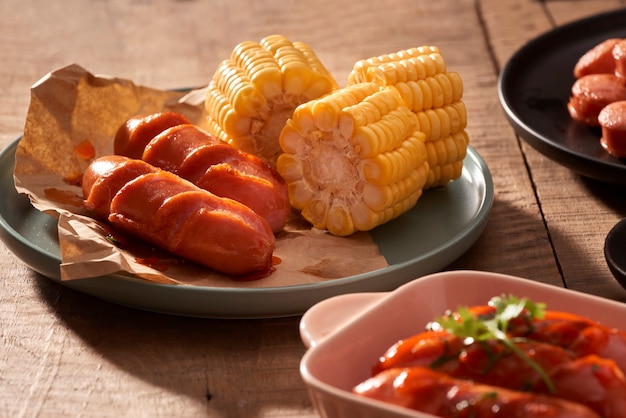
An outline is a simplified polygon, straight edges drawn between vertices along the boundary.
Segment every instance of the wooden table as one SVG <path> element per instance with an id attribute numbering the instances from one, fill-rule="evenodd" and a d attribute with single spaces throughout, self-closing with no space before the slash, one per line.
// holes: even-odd
<path id="1" fill-rule="evenodd" d="M 292 1 L 247 2 L 234 0 L 200 1 L 145 0 L 140 2 L 7 0 L 0 3 L 0 146 L 4 147 L 21 135 L 28 107 L 30 86 L 47 72 L 74 62 L 96 73 L 115 75 L 163 89 L 206 84 L 218 64 L 237 43 L 279 33 L 309 43 L 341 83 L 356 60 L 424 44 L 440 46 L 450 69 L 460 73 L 464 82 L 471 143 L 488 164 L 495 184 L 495 200 L 485 231 L 473 247 L 448 268 L 484 270 L 511 274 L 624 302 L 626 294 L 610 274 L 603 256 L 604 239 L 610 228 L 626 214 L 625 189 L 582 178 L 535 151 L 515 135 L 498 102 L 496 87 L 497 76 L 509 57 L 528 40 L 556 26 L 585 16 L 622 7 L 623 0 L 444 0 L 320 1 L 316 3 Z M 299 317 L 257 320 L 224 320 L 177 317 L 151 313 L 112 304 L 68 289 L 35 273 L 0 245 L 0 417 L 115 416 L 316 417 L 298 372 L 299 362 L 305 350 L 298 335 Z"/>

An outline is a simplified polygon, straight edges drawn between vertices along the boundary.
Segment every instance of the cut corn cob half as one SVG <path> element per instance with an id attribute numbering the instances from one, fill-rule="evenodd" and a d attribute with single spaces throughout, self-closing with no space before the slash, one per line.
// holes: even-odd
<path id="1" fill-rule="evenodd" d="M 271 35 L 258 42 L 248 41 L 235 46 L 230 59 L 221 62 L 208 87 L 205 104 L 210 132 L 241 150 L 257 155 L 274 165 L 281 151 L 278 142 L 279 135 L 286 121 L 298 105 L 320 97 L 338 88 L 337 83 L 312 50 L 303 42 L 292 42 L 282 35 Z"/>
<path id="2" fill-rule="evenodd" d="M 463 164 L 470 138 L 465 131 L 467 124 L 467 112 L 462 100 L 463 92 L 463 83 L 458 73 L 447 71 L 446 63 L 438 47 L 431 46 L 423 46 L 358 61 L 348 77 L 348 86 L 364 82 L 374 82 L 382 86 L 394 86 L 399 92 L 406 105 L 416 114 L 418 121 L 416 129 L 425 135 L 430 169 L 424 189 L 442 186 L 461 176 Z"/>
<path id="3" fill-rule="evenodd" d="M 316 228 L 327 230 L 333 235 L 346 236 L 358 231 L 367 231 L 396 217 L 413 207 L 421 195 L 428 173 L 427 153 L 424 134 L 416 130 L 417 116 L 405 105 L 396 88 L 382 88 L 375 83 L 365 82 L 343 88 L 323 97 L 300 105 L 289 119 L 280 136 L 280 144 L 284 153 L 278 158 L 277 169 L 287 182 L 291 204 Z"/>

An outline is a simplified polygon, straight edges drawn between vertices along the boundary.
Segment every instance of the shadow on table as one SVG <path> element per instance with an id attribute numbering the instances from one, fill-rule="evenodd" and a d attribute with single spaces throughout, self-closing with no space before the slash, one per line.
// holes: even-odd
<path id="1" fill-rule="evenodd" d="M 60 321 L 85 344 L 116 369 L 163 389 L 167 392 L 154 391 L 154 395 L 163 398 L 146 400 L 144 395 L 137 407 L 143 414 L 155 416 L 177 412 L 169 409 L 184 404 L 188 412 L 213 413 L 217 416 L 257 417 L 273 409 L 298 411 L 306 407 L 313 413 L 306 390 L 299 373 L 299 362 L 305 351 L 298 332 L 299 317 L 256 320 L 226 320 L 180 317 L 148 312 L 113 304 L 59 285 L 40 276 L 41 280 L 37 280 L 39 293 Z M 93 376 L 82 378 L 98 380 L 99 390 L 111 390 L 110 398 L 114 399 L 120 391 L 144 388 L 131 382 L 125 383 L 119 372 L 107 366 L 99 367 L 98 361 L 67 358 L 64 362 L 80 362 L 80 369 L 93 372 Z M 181 400 L 179 394 L 189 398 Z"/>
<path id="2" fill-rule="evenodd" d="M 609 207 L 622 217 L 626 217 L 626 186 L 622 185 L 606 183 L 584 177 L 581 177 L 581 181 L 585 188 L 598 197 Z"/>
<path id="3" fill-rule="evenodd" d="M 494 203 L 486 229 L 474 245 L 462 256 L 451 265 L 448 269 L 468 269 L 487 270 L 534 280 L 575 290 L 615 300 L 626 301 L 626 293 L 614 279 L 602 257 L 599 265 L 595 254 L 599 249 L 590 247 L 588 242 L 569 236 L 557 227 L 551 227 L 549 236 L 538 208 L 522 208 L 502 199 L 497 194 Z M 621 198 L 613 195 L 616 189 L 598 184 L 590 186 L 596 188 L 598 193 L 605 194 L 610 206 L 617 211 L 626 211 L 626 193 Z"/>
<path id="4" fill-rule="evenodd" d="M 449 267 L 456 269 L 468 269 L 485 270 L 527 278 L 549 284 L 562 285 L 562 280 L 556 265 L 545 228 L 537 208 L 520 208 L 503 199 L 496 193 L 494 201 L 485 230 L 473 246 Z M 544 272 L 540 277 L 536 272 Z"/>

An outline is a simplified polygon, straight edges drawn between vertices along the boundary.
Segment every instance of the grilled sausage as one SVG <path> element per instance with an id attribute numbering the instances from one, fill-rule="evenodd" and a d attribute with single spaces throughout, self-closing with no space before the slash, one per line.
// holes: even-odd
<path id="1" fill-rule="evenodd" d="M 114 153 L 136 159 L 141 159 L 144 150 L 149 141 L 160 133 L 169 128 L 177 125 L 191 123 L 184 115 L 174 112 L 161 112 L 158 113 L 133 117 L 121 126 L 116 133 L 114 141 Z"/>
<path id="2" fill-rule="evenodd" d="M 110 213 L 110 207 L 111 201 L 118 191 L 128 182 L 142 175 L 159 171 L 156 168 L 140 160 L 131 159 L 120 156 L 109 156 L 96 159 L 89 165 L 83 174 L 82 181 L 82 185 L 84 200 L 84 206 L 102 220 L 107 220 Z"/>
<path id="3" fill-rule="evenodd" d="M 615 43 L 612 49 L 612 55 L 614 62 L 614 74 L 623 80 L 626 80 L 626 39 L 622 39 Z"/>
<path id="4" fill-rule="evenodd" d="M 609 104 L 617 101 L 626 100 L 626 84 L 619 78 L 613 74 L 590 74 L 582 77 L 576 80 L 571 90 L 571 96 L 567 106 L 570 116 L 574 119 L 590 126 L 599 126 L 598 116 L 602 109 Z"/>
<path id="5" fill-rule="evenodd" d="M 132 157 L 136 155 L 154 166 L 170 171 L 219 196 L 231 198 L 248 206 L 268 221 L 273 231 L 277 233 L 284 227 L 291 210 L 286 183 L 279 173 L 263 160 L 251 154 L 238 150 L 225 142 L 194 125 L 185 123 L 171 113 L 134 117 L 121 127 L 116 136 L 116 153 Z"/>
<path id="6" fill-rule="evenodd" d="M 83 184 L 85 206 L 106 219 L 117 229 L 140 238 L 180 256 L 226 274 L 238 276 L 255 272 L 270 272 L 275 239 L 268 222 L 246 206 L 231 199 L 219 197 L 169 172 L 155 168 L 144 162 L 119 156 L 107 156 L 95 160 L 85 172 Z"/>
<path id="7" fill-rule="evenodd" d="M 410 368 L 394 368 L 386 370 L 362 382 L 352 390 L 355 394 L 438 416 L 444 417 L 493 418 L 497 417 L 514 418 L 536 418 L 540 417 L 561 418 L 601 418 L 598 414 L 581 404 L 541 394 L 514 391 L 493 386 L 474 383 L 468 380 L 456 379 L 441 373 L 422 367 L 412 367 Z"/>
<path id="8" fill-rule="evenodd" d="M 379 360 L 372 372 L 376 373 L 389 368 L 421 366 L 431 368 L 457 378 L 472 380 L 479 383 L 493 385 L 515 390 L 523 390 L 543 379 L 529 363 L 527 359 L 531 359 L 549 375 L 555 368 L 574 360 L 573 355 L 560 347 L 545 343 L 529 340 L 518 342 L 515 346 L 527 357 L 525 359 L 513 352 L 500 341 L 494 340 L 466 343 L 459 337 L 443 332 L 433 332 L 427 331 L 398 342 L 391 347 Z"/>
<path id="9" fill-rule="evenodd" d="M 625 333 L 602 326 L 589 319 L 572 314 L 548 310 L 542 319 L 536 319 L 530 322 L 523 314 L 509 323 L 507 330 L 511 337 L 516 339 L 517 354 L 501 342 L 495 339 L 477 342 L 465 342 L 460 338 L 443 331 L 426 331 L 399 341 L 388 349 L 373 368 L 373 375 L 392 368 L 427 367 L 452 377 L 513 390 L 533 391 L 581 403 L 605 417 L 619 418 L 626 407 L 626 380 L 616 361 L 609 357 L 623 359 L 626 346 Z M 473 314 L 487 319 L 493 316 L 494 308 L 489 305 L 470 308 Z M 540 367 L 555 389 L 554 394 L 544 378 L 533 366 Z M 608 357 L 602 359 L 598 354 Z"/>
<path id="10" fill-rule="evenodd" d="M 626 410 L 626 381 L 623 374 L 613 360 L 599 357 L 595 355 L 589 355 L 559 365 L 550 371 L 549 376 L 554 386 L 554 396 L 582 404 L 593 410 L 605 418 L 621 418 Z M 533 392 L 550 394 L 551 390 L 546 385 L 544 381 L 537 381 L 532 388 Z"/>
<path id="11" fill-rule="evenodd" d="M 570 313 L 555 311 L 546 311 L 543 318 L 535 320 L 530 324 L 524 320 L 512 321 L 509 326 L 508 333 L 513 337 L 521 337 L 544 342 L 562 347 L 572 353 L 577 357 L 582 357 L 590 355 L 594 355 L 613 360 L 622 371 L 626 374 L 626 332 L 600 324 L 588 318 Z"/>
<path id="12" fill-rule="evenodd" d="M 610 38 L 598 44 L 582 55 L 576 63 L 573 72 L 576 79 L 591 74 L 601 74 L 599 73 L 613 74 L 615 69 L 615 63 L 613 55 L 613 47 L 622 39 L 616 38 Z"/>
<path id="13" fill-rule="evenodd" d="M 610 104 L 603 108 L 598 117 L 598 121 L 601 127 L 602 133 L 601 140 L 601 144 L 607 152 L 619 158 L 626 158 L 626 101 L 622 100 Z"/>

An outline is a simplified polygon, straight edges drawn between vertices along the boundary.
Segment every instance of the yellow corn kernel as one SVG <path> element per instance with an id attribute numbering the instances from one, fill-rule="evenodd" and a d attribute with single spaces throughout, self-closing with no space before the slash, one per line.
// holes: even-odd
<path id="1" fill-rule="evenodd" d="M 380 56 L 357 61 L 348 76 L 348 84 L 355 84 L 367 81 L 374 81 L 380 84 L 387 85 L 393 85 L 399 82 L 403 82 L 422 79 L 446 72 L 446 65 L 442 55 L 437 47 L 423 46 Z"/>
<path id="2" fill-rule="evenodd" d="M 438 47 L 425 46 L 358 61 L 348 77 L 348 85 L 366 82 L 376 82 L 380 87 L 391 86 L 397 89 L 404 102 L 417 118 L 416 130 L 424 134 L 429 157 L 429 174 L 424 189 L 441 186 L 461 176 L 463 160 L 466 154 L 469 138 L 465 130 L 467 123 L 466 107 L 462 101 L 463 85 L 460 74 L 447 71 L 445 61 Z"/>
<path id="3" fill-rule="evenodd" d="M 461 101 L 435 109 L 429 109 L 414 113 L 417 117 L 417 125 L 416 129 L 424 133 L 427 141 L 435 140 L 442 137 L 446 137 L 452 134 L 465 129 L 467 125 L 467 116 L 464 103 Z"/>
<path id="4" fill-rule="evenodd" d="M 238 148 L 256 155 L 275 165 L 278 155 L 282 152 L 278 143 L 278 137 L 287 120 L 299 104 L 318 98 L 338 88 L 337 83 L 310 48 L 302 42 L 293 42 L 281 35 L 271 35 L 258 42 L 249 41 L 243 42 L 234 48 L 230 58 L 221 63 L 208 86 L 205 105 L 210 132 Z"/>
<path id="5" fill-rule="evenodd" d="M 423 189 L 428 189 L 443 186 L 449 182 L 461 176 L 462 173 L 463 161 L 467 154 L 467 149 L 469 142 L 469 137 L 465 130 L 461 130 L 447 137 L 425 142 L 425 145 L 429 167 L 428 177 Z"/>
<path id="6" fill-rule="evenodd" d="M 399 82 L 393 85 L 399 90 L 402 97 L 406 104 L 414 111 L 421 111 L 427 109 L 440 107 L 460 101 L 463 93 L 463 86 L 457 73 L 449 72 L 422 79 Z"/>
<path id="7" fill-rule="evenodd" d="M 381 88 L 375 83 L 359 83 L 336 91 L 323 97 L 300 105 L 282 130 L 279 142 L 284 153 L 278 158 L 277 169 L 287 182 L 291 204 L 316 228 L 328 230 L 333 235 L 346 236 L 358 231 L 367 231 L 398 216 L 413 207 L 421 195 L 428 173 L 427 153 L 424 134 L 416 130 L 416 115 L 406 106 L 395 88 Z"/>

